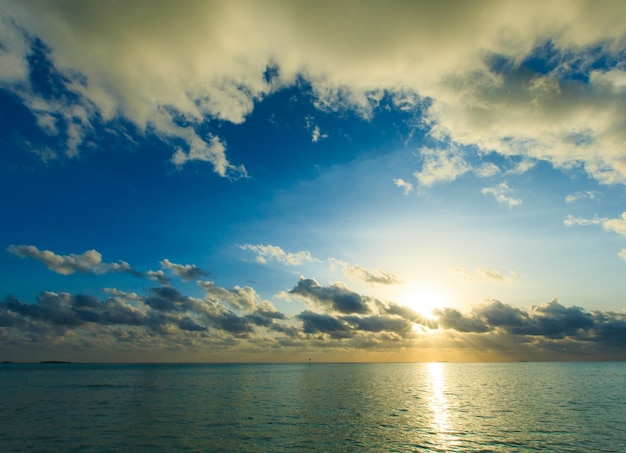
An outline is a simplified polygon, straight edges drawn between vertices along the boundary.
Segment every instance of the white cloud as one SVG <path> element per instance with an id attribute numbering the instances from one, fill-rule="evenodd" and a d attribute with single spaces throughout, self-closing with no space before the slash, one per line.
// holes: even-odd
<path id="1" fill-rule="evenodd" d="M 84 273 L 104 274 L 110 272 L 134 272 L 128 263 L 122 261 L 115 263 L 106 263 L 102 262 L 102 256 L 97 250 L 89 250 L 81 254 L 60 255 L 48 250 L 40 250 L 36 247 L 31 245 L 11 245 L 7 247 L 7 251 L 22 258 L 27 257 L 41 262 L 51 271 L 64 275 L 69 275 L 77 272 Z"/>
<path id="2" fill-rule="evenodd" d="M 403 284 L 403 281 L 398 276 L 390 272 L 383 271 L 382 269 L 376 269 L 372 272 L 358 265 L 351 265 L 346 262 L 332 258 L 330 257 L 331 267 L 338 266 L 342 271 L 344 275 L 352 280 L 370 284 L 393 285 Z"/>
<path id="3" fill-rule="evenodd" d="M 470 164 L 464 160 L 462 153 L 454 149 L 444 150 L 439 150 L 424 148 L 420 151 L 423 159 L 421 170 L 414 174 L 421 186 L 425 187 L 429 187 L 437 183 L 452 181 L 467 172 L 471 170 Z"/>
<path id="4" fill-rule="evenodd" d="M 312 135 L 312 142 L 315 143 L 322 139 L 328 138 L 328 134 L 325 133 L 321 134 L 319 126 L 316 125 L 313 130 Z"/>
<path id="5" fill-rule="evenodd" d="M 489 163 L 484 163 L 478 168 L 474 169 L 474 173 L 479 177 L 484 178 L 494 176 L 500 172 L 500 168 L 496 165 L 492 163 L 488 162 Z"/>
<path id="6" fill-rule="evenodd" d="M 581 226 L 594 225 L 598 225 L 602 224 L 609 219 L 597 217 L 597 215 L 592 218 L 576 217 L 572 215 L 568 215 L 563 222 L 565 226 L 572 226 L 577 225 Z"/>
<path id="7" fill-rule="evenodd" d="M 578 192 L 575 192 L 567 195 L 565 198 L 566 203 L 573 203 L 577 201 L 585 199 L 596 200 L 598 199 L 599 193 L 598 191 L 582 191 Z"/>
<path id="8" fill-rule="evenodd" d="M 516 175 L 523 174 L 532 169 L 536 165 L 536 161 L 525 158 L 516 164 L 513 168 L 509 169 L 506 173 Z"/>
<path id="9" fill-rule="evenodd" d="M 404 195 L 408 195 L 410 193 L 414 190 L 413 184 L 410 183 L 401 178 L 398 178 L 393 180 L 393 181 L 395 185 L 403 190 Z"/>
<path id="10" fill-rule="evenodd" d="M 195 265 L 186 265 L 178 264 L 174 263 L 167 259 L 163 259 L 160 263 L 163 269 L 168 269 L 180 278 L 185 281 L 193 280 L 208 275 L 208 272 L 207 272 Z M 161 274 L 153 273 L 156 277 L 157 281 L 161 281 Z"/>
<path id="11" fill-rule="evenodd" d="M 256 261 L 261 264 L 265 264 L 272 260 L 288 266 L 298 266 L 306 262 L 312 262 L 319 261 L 313 257 L 309 251 L 301 251 L 293 253 L 285 252 L 281 247 L 267 244 L 268 245 L 257 244 L 259 245 L 247 244 L 238 246 L 241 250 L 249 250 L 257 254 Z"/>
<path id="12" fill-rule="evenodd" d="M 501 183 L 492 187 L 486 187 L 481 189 L 481 193 L 484 195 L 491 195 L 500 203 L 506 204 L 510 207 L 518 206 L 522 203 L 522 199 L 514 198 L 507 195 L 513 191 L 506 183 Z"/>
<path id="13" fill-rule="evenodd" d="M 383 93 L 416 93 L 433 101 L 426 120 L 433 127 L 431 136 L 533 161 L 545 160 L 562 169 L 580 166 L 600 182 L 609 184 L 626 182 L 626 158 L 623 145 L 626 138 L 626 72 L 618 68 L 592 69 L 594 57 L 589 49 L 609 55 L 607 61 L 623 52 L 626 33 L 626 7 L 622 1 L 599 3 L 591 0 L 557 0 L 549 2 L 499 1 L 485 5 L 479 2 L 373 2 L 356 6 L 351 2 L 294 2 L 290 1 L 246 2 L 190 1 L 182 3 L 137 0 L 133 2 L 85 0 L 80 2 L 2 2 L 0 81 L 28 99 L 34 92 L 16 87 L 28 83 L 26 69 L 27 42 L 12 21 L 49 46 L 55 67 L 64 74 L 67 88 L 81 97 L 75 104 L 85 111 L 68 144 L 68 153 L 77 149 L 96 114 L 106 122 L 121 117 L 165 139 L 183 139 L 187 149 L 176 150 L 172 161 L 180 165 L 195 159 L 212 163 L 218 175 L 245 175 L 244 168 L 228 162 L 221 139 L 198 135 L 197 128 L 207 116 L 236 123 L 244 122 L 257 100 L 301 76 L 311 83 L 318 108 L 330 111 L 351 108 L 368 117 Z M 515 70 L 537 45 L 550 41 L 556 66 L 547 75 Z M 418 179 L 423 186 L 453 179 L 468 169 L 454 160 L 452 165 L 421 169 Z M 38 114 L 41 126 L 52 127 L 51 112 L 58 111 L 66 126 L 74 121 L 66 106 L 56 111 L 51 104 Z M 279 67 L 278 76 L 269 82 L 263 75 L 268 65 Z M 586 74 L 589 84 L 569 77 L 576 67 Z M 499 69 L 489 62 L 495 54 L 505 63 Z M 178 116 L 189 126 L 179 126 Z"/>
<path id="14" fill-rule="evenodd" d="M 626 236 L 626 212 L 623 212 L 620 218 L 601 218 L 596 215 L 592 218 L 588 218 L 576 217 L 572 215 L 568 215 L 564 221 L 564 225 L 569 226 L 580 225 L 578 226 L 601 225 L 605 231 L 617 233 L 622 236 Z M 626 259 L 626 249 L 622 249 L 618 254 L 619 258 Z"/>
<path id="15" fill-rule="evenodd" d="M 169 280 L 165 274 L 163 270 L 154 271 L 150 270 L 151 271 L 146 272 L 146 276 L 150 279 L 157 282 L 162 285 L 167 285 L 169 284 Z"/>
<path id="16" fill-rule="evenodd" d="M 247 173 L 244 166 L 235 167 L 229 163 L 226 157 L 226 148 L 222 141 L 216 136 L 211 136 L 206 140 L 201 139 L 191 127 L 184 128 L 173 125 L 166 127 L 163 125 L 162 130 L 167 130 L 170 136 L 176 136 L 185 139 L 189 146 L 188 152 L 178 148 L 172 157 L 171 162 L 179 167 L 190 161 L 199 161 L 210 162 L 220 176 L 247 177 Z"/>
<path id="17" fill-rule="evenodd" d="M 603 219 L 603 227 L 606 231 L 610 231 L 626 237 L 626 212 L 622 212 L 621 218 L 607 219 Z"/>

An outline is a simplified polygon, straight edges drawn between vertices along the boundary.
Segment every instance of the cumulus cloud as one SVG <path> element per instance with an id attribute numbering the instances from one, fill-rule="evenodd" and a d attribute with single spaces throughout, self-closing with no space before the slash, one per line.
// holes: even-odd
<path id="1" fill-rule="evenodd" d="M 177 276 L 183 280 L 186 281 L 192 280 L 207 276 L 208 272 L 202 269 L 195 265 L 185 265 L 173 263 L 167 259 L 163 259 L 160 264 L 163 268 L 171 271 Z M 156 276 L 156 280 L 160 281 L 161 274 L 152 273 Z"/>
<path id="2" fill-rule="evenodd" d="M 398 178 L 393 180 L 393 181 L 395 185 L 403 190 L 404 195 L 408 195 L 410 193 L 414 190 L 414 187 L 412 183 L 408 182 L 401 178 Z"/>
<path id="3" fill-rule="evenodd" d="M 82 294 L 43 292 L 32 302 L 23 302 L 10 295 L 0 302 L 0 337 L 8 350 L 50 350 L 50 345 L 76 352 L 88 346 L 89 355 L 122 350 L 134 352 L 176 350 L 205 355 L 222 351 L 229 357 L 246 349 L 267 355 L 270 350 L 280 355 L 324 348 L 346 353 L 381 351 L 402 352 L 425 343 L 435 332 L 437 347 L 461 348 L 468 353 L 475 348 L 497 356 L 562 357 L 564 353 L 572 357 L 624 357 L 623 351 L 626 344 L 626 313 L 611 311 L 587 311 L 578 307 L 566 307 L 556 299 L 524 309 L 494 300 L 465 312 L 452 308 L 435 310 L 436 320 L 425 320 L 411 308 L 391 302 L 384 302 L 355 293 L 339 285 L 322 286 L 312 279 L 301 279 L 290 293 L 309 302 L 311 307 L 289 317 L 279 311 L 268 301 L 264 301 L 249 287 L 222 288 L 212 282 L 197 282 L 205 292 L 204 298 L 190 297 L 171 287 L 152 287 L 142 295 L 109 288 L 105 300 Z M 431 334 L 422 336 L 415 324 L 429 327 Z"/>
<path id="4" fill-rule="evenodd" d="M 517 336 L 540 336 L 559 339 L 570 337 L 585 341 L 591 338 L 599 340 L 604 336 L 606 321 L 605 314 L 598 312 L 590 313 L 578 307 L 566 307 L 561 304 L 555 299 L 543 304 L 532 305 L 528 311 L 508 305 L 496 300 L 482 306 L 475 308 L 468 314 L 463 314 L 457 310 L 449 308 L 437 311 L 439 324 L 444 328 L 465 332 L 483 333 L 498 330 Z M 624 314 L 613 314 L 615 321 L 620 322 L 624 319 Z"/>
<path id="5" fill-rule="evenodd" d="M 165 274 L 163 270 L 154 271 L 150 270 L 146 272 L 146 277 L 152 280 L 157 282 L 162 285 L 167 285 L 169 284 L 169 280 L 167 276 Z"/>
<path id="6" fill-rule="evenodd" d="M 349 314 L 352 313 L 368 313 L 371 309 L 368 305 L 368 300 L 360 295 L 339 284 L 335 284 L 327 287 L 323 287 L 314 279 L 301 278 L 294 288 L 289 291 L 290 294 L 297 295 L 315 304 L 337 312 Z"/>
<path id="7" fill-rule="evenodd" d="M 429 187 L 438 183 L 452 181 L 471 170 L 471 166 L 464 158 L 462 154 L 457 149 L 441 150 L 424 148 L 420 151 L 423 159 L 422 168 L 414 174 L 421 187 Z"/>
<path id="8" fill-rule="evenodd" d="M 180 166 L 192 160 L 209 161 L 220 176 L 245 177 L 245 167 L 228 162 L 224 141 L 214 132 L 200 133 L 204 118 L 243 123 L 257 101 L 301 77 L 310 82 L 319 109 L 334 111 L 349 108 L 368 116 L 385 91 L 405 100 L 398 108 L 411 108 L 414 98 L 431 100 L 424 123 L 430 125 L 433 138 L 534 161 L 543 159 L 562 169 L 580 166 L 600 183 L 625 183 L 624 144 L 625 70 L 615 63 L 623 51 L 626 32 L 626 9 L 620 1 L 601 4 L 590 0 L 558 0 L 549 3 L 504 1 L 495 3 L 419 2 L 368 3 L 355 8 L 352 2 L 324 2 L 313 5 L 291 1 L 247 2 L 188 1 L 183 4 L 147 1 L 106 3 L 92 0 L 78 2 L 3 2 L 2 9 L 0 82 L 19 96 L 37 117 L 41 127 L 50 132 L 61 126 L 67 131 L 69 155 L 75 155 L 97 119 L 110 123 L 119 117 L 172 143 L 181 141 L 185 145 L 175 150 L 171 161 Z M 30 84 L 28 58 L 36 36 L 42 43 L 62 85 L 72 96 L 51 100 L 41 96 Z M 469 170 L 462 157 L 445 155 L 437 157 L 426 148 L 424 165 L 417 175 L 422 186 L 453 179 Z M 529 62 L 535 58 L 549 63 L 539 72 Z M 267 68 L 275 68 L 274 77 L 267 77 Z"/>
<path id="9" fill-rule="evenodd" d="M 501 183 L 497 185 L 492 187 L 485 187 L 480 190 L 483 195 L 491 195 L 500 203 L 508 205 L 510 207 L 518 206 L 522 203 L 521 199 L 511 197 L 507 195 L 513 191 L 506 183 Z"/>
<path id="10" fill-rule="evenodd" d="M 606 231 L 610 231 L 626 237 L 626 212 L 623 212 L 620 218 L 605 219 L 603 223 L 603 227 Z"/>
<path id="11" fill-rule="evenodd" d="M 332 258 L 330 260 L 332 266 L 337 266 L 341 269 L 345 276 L 353 280 L 371 284 L 392 285 L 403 284 L 402 280 L 396 275 L 390 272 L 387 272 L 381 269 L 375 269 L 373 272 L 369 271 L 358 265 L 351 265 L 346 262 Z"/>
<path id="12" fill-rule="evenodd" d="M 102 256 L 97 250 L 89 250 L 81 254 L 60 255 L 48 250 L 40 250 L 36 247 L 31 245 L 11 245 L 7 247 L 7 251 L 22 258 L 27 257 L 41 262 L 50 270 L 63 275 L 69 275 L 77 272 L 86 273 L 102 274 L 112 272 L 138 273 L 131 268 L 129 264 L 123 261 L 115 263 L 106 263 L 102 262 Z"/>
<path id="13" fill-rule="evenodd" d="M 314 262 L 318 260 L 307 251 L 301 251 L 293 253 L 284 251 L 281 247 L 267 244 L 268 245 L 257 244 L 259 245 L 247 244 L 238 246 L 241 250 L 249 250 L 257 254 L 256 261 L 261 264 L 265 264 L 272 260 L 288 266 L 298 266 L 306 262 Z"/>
<path id="14" fill-rule="evenodd" d="M 19 329 L 23 332 L 29 332 L 33 335 L 47 337 L 51 335 L 65 336 L 69 330 L 81 336 L 81 329 L 101 337 L 111 333 L 110 328 L 122 329 L 127 335 L 131 334 L 139 336 L 144 332 L 159 336 L 166 336 L 174 342 L 181 340 L 187 335 L 206 335 L 211 329 L 215 337 L 230 335 L 237 338 L 247 338 L 258 333 L 258 329 L 283 331 L 274 321 L 285 319 L 284 315 L 276 310 L 270 302 L 258 300 L 253 307 L 247 307 L 240 313 L 239 306 L 235 306 L 235 311 L 228 308 L 221 298 L 211 297 L 200 299 L 188 296 L 171 287 L 155 287 L 148 290 L 147 294 L 142 296 L 114 289 L 107 289 L 108 299 L 102 300 L 89 295 L 62 293 L 42 292 L 34 303 L 24 303 L 11 296 L 0 302 L 0 326 Z M 216 293 L 229 294 L 229 290 L 213 286 L 209 292 L 213 297 Z"/>
<path id="15" fill-rule="evenodd" d="M 205 291 L 206 298 L 217 303 L 223 303 L 239 311 L 246 313 L 249 319 L 254 320 L 255 324 L 267 326 L 275 319 L 284 319 L 285 315 L 278 311 L 273 304 L 269 301 L 261 299 L 253 288 L 236 286 L 232 289 L 228 289 L 217 286 L 213 282 L 203 281 L 197 281 L 198 285 Z"/>

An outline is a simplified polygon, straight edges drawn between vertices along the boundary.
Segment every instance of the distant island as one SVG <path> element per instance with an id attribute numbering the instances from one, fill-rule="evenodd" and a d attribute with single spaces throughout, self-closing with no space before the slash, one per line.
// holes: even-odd
<path id="1" fill-rule="evenodd" d="M 38 363 L 43 364 L 69 364 L 72 362 L 68 361 L 61 361 L 53 360 L 49 360 L 47 361 L 41 361 Z"/>

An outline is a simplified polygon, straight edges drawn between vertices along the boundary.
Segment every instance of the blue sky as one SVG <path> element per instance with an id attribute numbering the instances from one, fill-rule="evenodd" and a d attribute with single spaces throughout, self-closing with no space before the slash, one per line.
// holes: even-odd
<path id="1" fill-rule="evenodd" d="M 2 360 L 163 361 L 319 361 L 540 360 L 626 359 L 626 195 L 626 123 L 626 9 L 621 2 L 292 2 L 18 2 L 0 1 L 0 239 L 0 331 Z"/>

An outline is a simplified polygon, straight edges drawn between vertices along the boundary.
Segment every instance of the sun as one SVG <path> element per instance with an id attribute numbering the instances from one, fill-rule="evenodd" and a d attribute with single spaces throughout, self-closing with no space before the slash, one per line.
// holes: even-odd
<path id="1" fill-rule="evenodd" d="M 447 291 L 441 288 L 433 286 L 420 286 L 411 288 L 403 299 L 403 303 L 408 306 L 427 319 L 434 320 L 438 317 L 434 313 L 435 310 L 443 308 L 449 304 L 449 296 Z"/>

